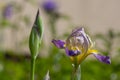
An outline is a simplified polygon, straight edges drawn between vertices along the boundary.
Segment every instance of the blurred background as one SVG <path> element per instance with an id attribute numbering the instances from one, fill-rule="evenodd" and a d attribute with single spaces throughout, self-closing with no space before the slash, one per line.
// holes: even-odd
<path id="1" fill-rule="evenodd" d="M 91 36 L 93 41 L 95 41 L 96 46 L 94 47 L 97 49 L 104 55 L 109 55 L 111 58 L 112 63 L 109 65 L 103 64 L 97 61 L 93 56 L 89 56 L 81 65 L 82 69 L 82 80 L 120 80 L 120 42 L 119 44 L 120 38 L 120 14 L 120 1 L 118 0 L 63 0 L 6 0 L 2 1 L 2 0 L 0 2 L 0 80 L 29 80 L 30 72 L 30 53 L 28 44 L 29 40 L 29 35 L 34 22 L 35 18 L 38 8 L 39 8 L 40 12 L 40 16 L 42 19 L 44 30 L 44 35 L 42 45 L 36 64 L 35 80 L 42 80 L 49 69 L 51 80 L 70 80 L 71 70 L 72 69 L 70 60 L 69 59 L 66 55 L 64 51 L 65 50 L 60 50 L 55 47 L 51 42 L 52 38 L 66 40 L 68 36 L 75 27 L 83 27 L 85 28 L 87 33 Z"/>

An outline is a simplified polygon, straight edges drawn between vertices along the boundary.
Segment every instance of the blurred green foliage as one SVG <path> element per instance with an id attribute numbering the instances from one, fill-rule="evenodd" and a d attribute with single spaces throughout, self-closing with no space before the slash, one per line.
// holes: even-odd
<path id="1" fill-rule="evenodd" d="M 40 55 L 37 59 L 36 64 L 35 76 L 35 80 L 43 80 L 46 74 L 49 69 L 51 80 L 70 80 L 70 76 L 72 71 L 72 68 L 71 63 L 69 59 L 64 52 L 60 52 L 57 48 L 53 47 L 51 47 L 49 52 L 50 52 L 49 56 L 47 57 L 40 57 Z M 0 80 L 29 80 L 30 74 L 30 56 L 20 55 L 15 55 L 15 53 L 11 53 L 9 52 L 7 53 L 1 52 L 0 55 Z M 112 64 L 108 65 L 104 64 L 101 63 L 96 60 L 92 59 L 87 59 L 81 64 L 82 76 L 82 80 L 120 80 L 120 61 L 119 56 L 112 59 Z M 4 53 L 4 55 L 2 54 Z"/>

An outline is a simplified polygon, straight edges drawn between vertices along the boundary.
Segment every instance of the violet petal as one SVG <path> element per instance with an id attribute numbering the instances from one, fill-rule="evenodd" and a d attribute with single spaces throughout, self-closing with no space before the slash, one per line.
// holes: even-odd
<path id="1" fill-rule="evenodd" d="M 75 56 L 80 54 L 81 52 L 78 50 L 69 50 L 66 48 L 65 47 L 66 54 L 69 56 Z"/>
<path id="2" fill-rule="evenodd" d="M 109 56 L 105 56 L 98 54 L 92 54 L 101 62 L 105 62 L 103 63 L 110 64 L 111 62 L 110 57 Z"/>
<path id="3" fill-rule="evenodd" d="M 65 42 L 61 40 L 57 40 L 53 39 L 52 42 L 57 48 L 66 48 L 64 46 Z"/>

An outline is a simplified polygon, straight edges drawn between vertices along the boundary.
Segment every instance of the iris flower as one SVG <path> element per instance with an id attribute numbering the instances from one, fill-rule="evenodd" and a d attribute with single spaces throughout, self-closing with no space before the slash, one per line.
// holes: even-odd
<path id="1" fill-rule="evenodd" d="M 78 28 L 74 29 L 67 39 L 66 40 L 66 41 L 61 40 L 57 40 L 53 39 L 52 42 L 57 48 L 64 49 L 67 55 L 69 56 L 73 63 L 78 65 L 81 64 L 81 63 L 87 56 L 92 54 L 93 55 L 98 59 L 96 60 L 100 60 L 98 61 L 108 64 L 112 63 L 111 62 L 110 58 L 109 56 L 105 56 L 100 54 L 99 53 L 97 50 L 93 49 L 93 46 L 94 44 L 91 40 L 89 36 L 85 33 L 84 28 Z"/>

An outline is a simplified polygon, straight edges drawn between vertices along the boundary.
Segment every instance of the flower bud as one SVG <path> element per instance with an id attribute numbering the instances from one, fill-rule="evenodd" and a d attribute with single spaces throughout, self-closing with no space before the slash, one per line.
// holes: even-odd
<path id="1" fill-rule="evenodd" d="M 30 34 L 29 41 L 29 46 L 32 58 L 36 58 L 36 57 L 38 54 L 40 47 L 43 33 L 42 23 L 40 19 L 39 18 L 39 10 L 38 10 L 35 21 Z"/>

